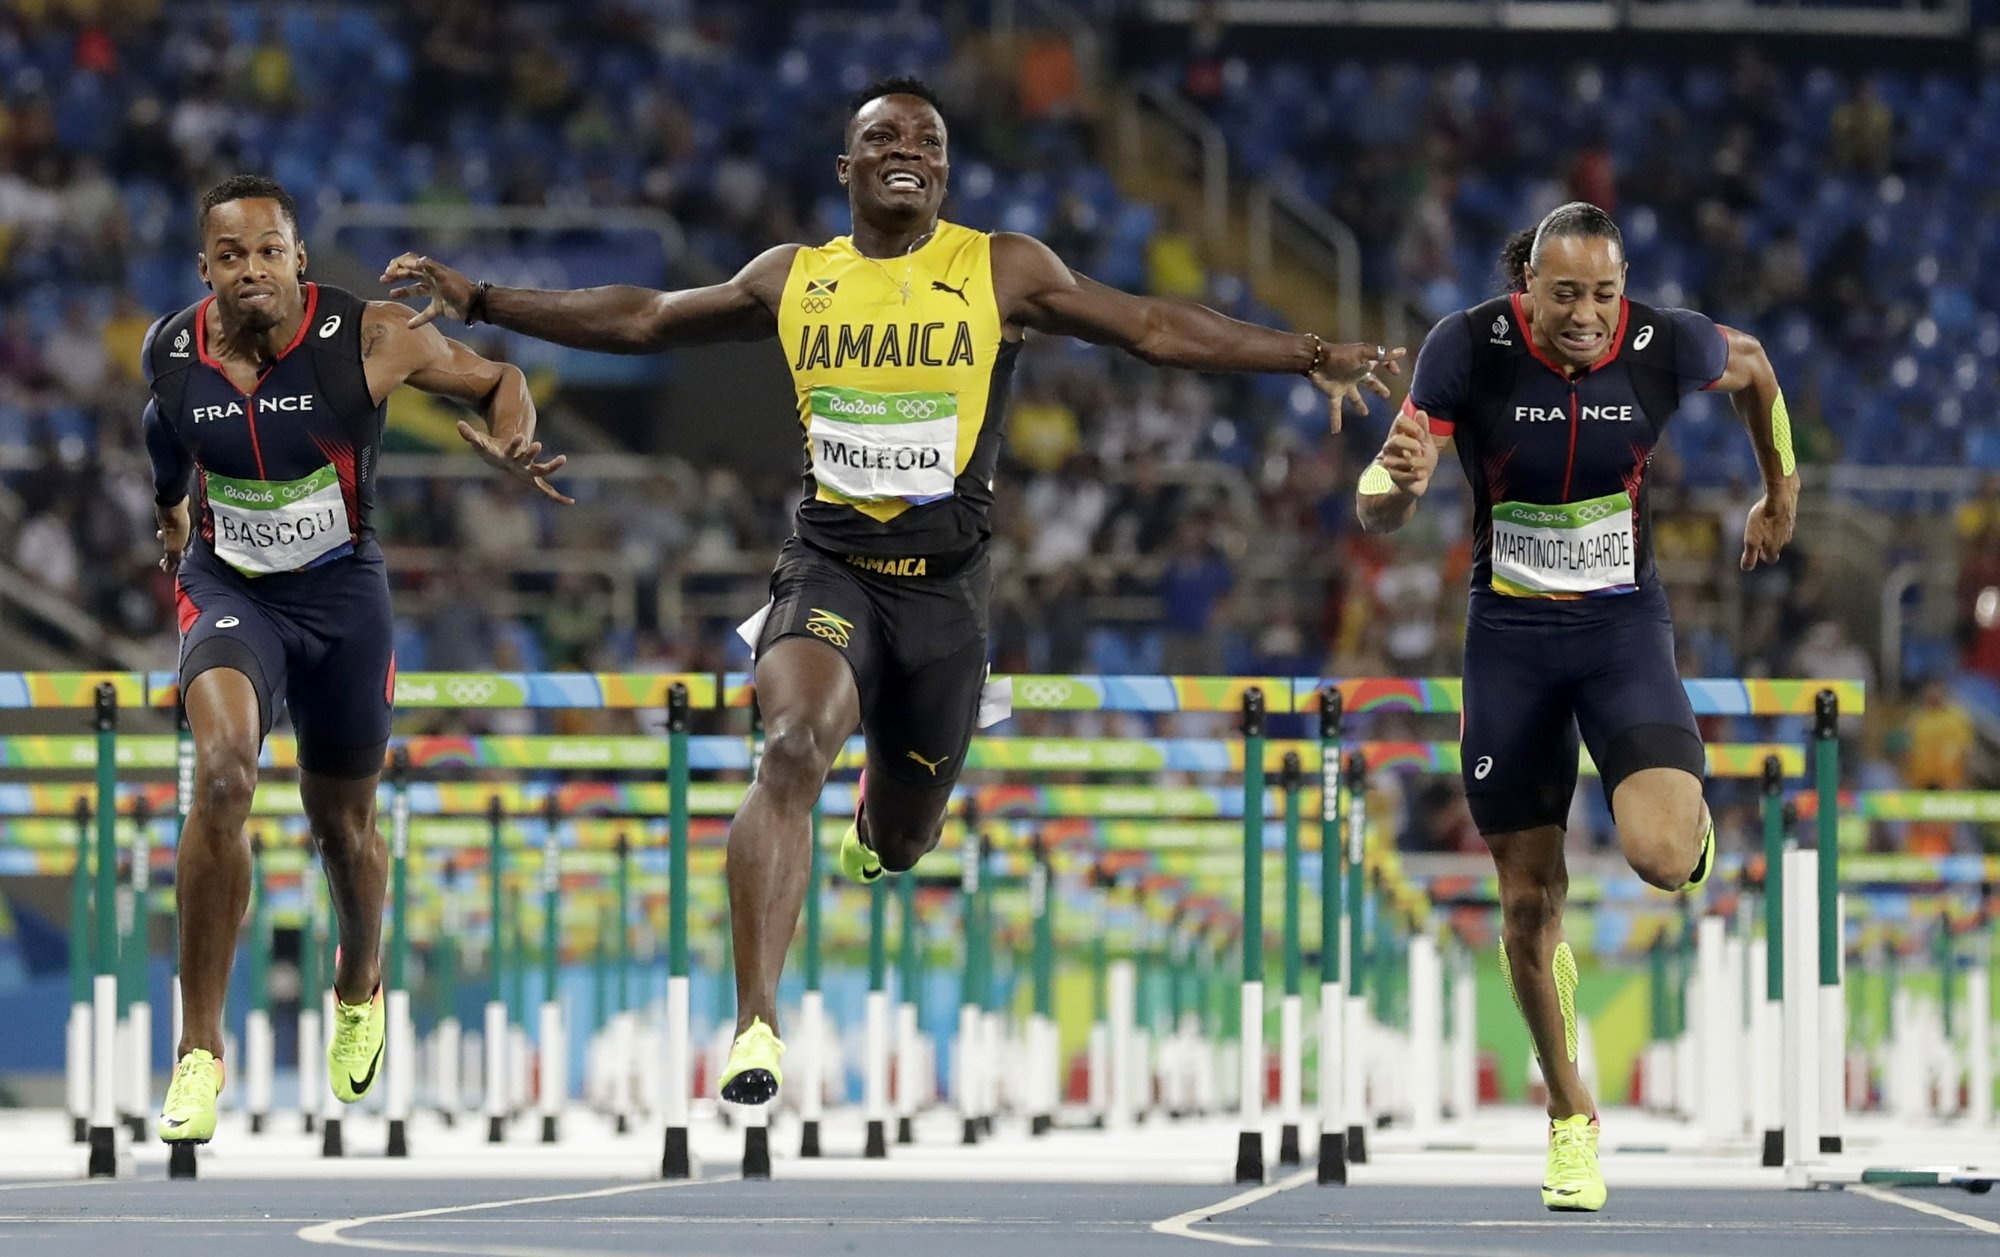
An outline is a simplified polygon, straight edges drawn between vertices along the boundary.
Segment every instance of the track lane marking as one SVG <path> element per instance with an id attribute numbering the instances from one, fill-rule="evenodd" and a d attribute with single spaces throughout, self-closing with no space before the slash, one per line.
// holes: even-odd
<path id="1" fill-rule="evenodd" d="M 1871 1199 L 1893 1204 L 1938 1218 L 1950 1221 L 1980 1232 L 2000 1236 L 2000 1222 L 1956 1211 L 1931 1202 L 1907 1196 L 1874 1185 L 1857 1184 L 1848 1186 L 1847 1190 Z"/>
<path id="2" fill-rule="evenodd" d="M 500 1246 L 484 1243 L 473 1245 L 442 1244 L 402 1240 L 374 1240 L 344 1233 L 365 1226 L 544 1203 L 601 1198 L 732 1181 L 739 1177 L 733 1175 L 714 1178 L 644 1182 L 576 1192 L 478 1202 L 319 1223 L 299 1229 L 296 1237 L 310 1243 L 378 1251 L 399 1252 L 412 1251 L 472 1257 L 488 1253 L 498 1257 L 595 1257 L 591 1250 L 524 1246 Z"/>

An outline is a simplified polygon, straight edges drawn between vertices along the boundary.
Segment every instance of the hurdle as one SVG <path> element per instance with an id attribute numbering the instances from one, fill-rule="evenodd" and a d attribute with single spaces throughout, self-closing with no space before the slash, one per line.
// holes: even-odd
<path id="1" fill-rule="evenodd" d="M 1177 1076 L 1178 1067 L 1170 1070 L 1165 1063 L 1171 1054 L 1164 1042 L 1159 1048 L 1157 1064 L 1151 1040 L 1157 1030 L 1160 1010 L 1158 996 L 1162 985 L 1153 978 L 1159 955 L 1164 951 L 1166 979 L 1164 989 L 1171 995 L 1181 981 L 1180 967 L 1176 962 L 1177 955 L 1185 958 L 1187 965 L 1196 966 L 1200 953 L 1206 953 L 1210 948 L 1192 946 L 1189 940 L 1203 936 L 1200 931 L 1191 931 L 1185 936 L 1176 937 L 1176 929 L 1167 929 L 1164 944 L 1156 923 L 1141 915 L 1138 944 L 1129 961 L 1128 978 L 1120 978 L 1120 986 L 1129 994 L 1130 1014 L 1121 1013 L 1109 1020 L 1124 1028 L 1120 1033 L 1127 1036 L 1122 1043 L 1122 1050 L 1115 1055 L 1115 1061 L 1107 1061 L 1106 1082 L 1114 1085 L 1119 1078 L 1127 1079 L 1126 1094 L 1149 1094 L 1149 1089 L 1142 1090 L 1136 1083 L 1141 1077 L 1150 1077 L 1156 1068 L 1170 1080 Z M 1145 812 L 1161 810 L 1157 806 L 1158 799 L 1174 799 L 1169 815 L 1178 814 L 1182 808 L 1190 808 L 1196 816 L 1212 816 L 1219 820 L 1233 818 L 1241 820 L 1246 837 L 1253 826 L 1259 834 L 1257 859 L 1261 879 L 1263 873 L 1262 861 L 1272 857 L 1272 837 L 1282 835 L 1285 829 L 1303 830 L 1301 823 L 1291 819 L 1293 808 L 1301 809 L 1309 802 L 1303 793 L 1282 776 L 1276 792 L 1243 790 L 1241 804 L 1223 803 L 1223 798 L 1236 798 L 1234 790 L 1202 788 L 1187 794 L 1161 794 L 1151 803 L 1139 808 L 1126 808 L 1122 814 L 1135 820 Z M 1433 978 L 1417 980 L 1418 976 L 1407 972 L 1393 973 L 1383 967 L 1392 951 L 1400 952 L 1400 948 L 1385 949 L 1379 945 L 1357 949 L 1351 946 L 1328 948 L 1322 944 L 1320 951 L 1323 982 L 1321 996 L 1325 996 L 1324 981 L 1329 951 L 1336 953 L 1332 958 L 1333 973 L 1338 977 L 1345 966 L 1352 971 L 1352 986 L 1358 990 L 1364 986 L 1361 974 L 1370 967 L 1376 970 L 1375 984 L 1378 991 L 1394 988 L 1397 1002 L 1406 998 L 1404 992 L 1415 1003 L 1442 1010 L 1435 1023 L 1442 1029 L 1444 1022 L 1449 1022 L 1454 1043 L 1459 1032 L 1460 1021 L 1455 1012 L 1459 988 L 1449 956 L 1440 956 L 1435 980 L 1438 996 L 1435 1005 L 1429 992 L 1432 988 Z M 1106 841 L 1137 841 L 1125 837 L 1124 832 L 1111 827 L 1118 822 L 1091 822 L 1087 825 L 1070 825 L 1064 817 L 1063 809 L 1074 808 L 1079 811 L 1100 807 L 1110 810 L 1119 807 L 1117 790 L 1094 794 L 1084 792 L 1086 787 L 1059 787 L 1034 788 L 1028 796 L 1037 811 L 1058 818 L 1049 827 L 1049 833 L 1064 835 L 1060 840 L 1050 842 L 1045 848 L 1053 867 L 1060 842 L 1079 841 L 1094 843 Z M 1126 739 L 1125 743 L 1163 761 L 1187 763 L 1189 758 L 1174 758 L 1191 755 L 1198 750 L 1208 763 L 1215 763 L 1212 752 L 1219 749 L 1225 752 L 1222 771 L 1233 771 L 1237 763 L 1241 763 L 1243 771 L 1248 774 L 1251 759 L 1258 765 L 1260 775 L 1270 772 L 1275 756 L 1278 773 L 1284 773 L 1282 754 L 1288 749 L 1275 741 L 1269 742 L 1261 753 L 1251 757 L 1244 751 L 1242 742 L 1224 744 L 1220 738 L 1198 748 L 1183 739 L 1184 745 L 1170 745 L 1171 739 Z M 1303 1143 L 1305 1076 L 1300 1065 L 1288 1065 L 1287 1058 L 1294 1054 L 1288 1050 L 1288 1041 L 1295 1037 L 1303 1039 L 1303 1009 L 1300 1016 L 1301 1032 L 1295 1036 L 1285 1033 L 1283 1006 L 1281 1002 L 1279 1008 L 1269 1011 L 1278 1017 L 1277 1036 L 1280 1082 L 1278 1100 L 1281 1119 L 1294 1111 L 1286 1098 L 1294 1088 L 1285 1084 L 1285 1075 L 1290 1071 L 1299 1094 L 1298 1121 L 1286 1121 L 1280 1127 L 1279 1148 L 1281 1159 L 1285 1150 L 1285 1136 L 1282 1126 L 1297 1126 Z M 1000 771 L 1015 771 L 1022 758 L 1047 754 L 1055 750 L 1056 739 L 1020 740 L 1019 749 L 1003 740 L 982 739 L 985 747 L 976 747 L 974 754 L 968 756 L 968 763 L 1007 765 Z M 980 998 L 979 1028 L 974 1036 L 991 1036 L 996 1049 L 1011 1022 L 1000 1006 L 1000 996 L 992 972 L 996 967 L 989 961 L 985 966 L 988 972 L 979 976 L 978 991 Z M 1181 690 L 1170 684 L 1164 687 L 1174 703 L 1179 704 L 1182 699 L 1192 695 L 1194 701 L 1188 704 L 1190 709 L 1217 709 L 1225 698 L 1237 698 L 1258 678 L 1240 679 L 1214 683 L 1207 691 Z M 1097 691 L 1100 701 L 1109 695 L 1112 702 L 1121 703 L 1134 694 L 1145 697 L 1145 701 L 1136 705 L 1142 710 L 1170 710 L 1159 698 L 1146 697 L 1155 687 L 1134 682 L 1160 681 L 1165 683 L 1165 678 L 1145 678 L 1131 679 L 1098 679 Z M 1305 706 L 1300 700 L 1310 695 L 1315 697 L 1328 692 L 1339 694 L 1340 690 L 1315 679 L 1310 682 L 1282 682 L 1282 688 L 1273 688 L 1279 696 L 1278 709 L 1286 714 L 1300 713 Z M 1264 1017 L 1253 1019 L 1257 1024 L 1246 1024 L 1240 997 L 1234 1018 L 1236 1034 L 1240 1036 L 1235 1065 L 1239 1084 L 1249 1072 L 1245 1067 L 1257 1063 L 1250 1053 L 1244 1051 L 1241 1045 L 1248 1042 L 1253 1033 L 1260 1037 L 1268 1032 Z M 1090 743 L 1073 739 L 1068 741 L 1093 747 L 1087 754 L 1092 764 L 1105 764 L 1107 771 L 1146 771 L 1132 767 L 1144 757 L 1132 755 L 1125 746 L 1100 749 Z M 1336 786 L 1331 802 L 1327 801 L 1324 788 L 1320 802 L 1322 831 L 1329 821 L 1337 828 L 1342 824 L 1341 796 L 1343 792 Z M 1285 929 L 1289 936 L 1302 927 L 1304 906 L 1288 887 L 1284 900 L 1285 908 L 1281 915 L 1292 922 Z M 730 797 L 740 797 L 740 793 L 710 783 L 700 788 L 704 804 L 727 807 Z M 496 951 L 496 959 L 504 961 L 506 950 L 520 946 L 520 936 L 527 924 L 526 914 L 516 912 L 510 914 L 504 906 L 496 919 L 512 914 L 518 925 L 507 939 L 507 946 Z M 899 1048 L 898 1055 L 923 1060 L 922 1050 L 911 1053 L 906 1046 L 912 1038 L 901 1032 L 908 1018 L 899 1012 L 898 1020 L 902 1022 L 888 1038 Z M 1253 949 L 1244 946 L 1240 954 L 1245 974 L 1256 972 L 1261 980 L 1264 948 L 1260 937 L 1255 960 L 1250 953 Z M 1323 886 L 1329 874 L 1328 863 L 1334 864 L 1331 876 L 1341 877 L 1340 859 L 1329 860 L 1325 847 L 1325 835 L 1323 831 L 1320 842 L 1322 863 L 1320 873 Z M 1293 872 L 1294 865 L 1302 862 L 1303 851 L 1299 852 L 1296 860 L 1288 842 L 1283 856 L 1287 870 L 1288 881 L 1295 881 L 1303 877 L 1303 870 Z M 1445 751 L 1435 747 L 1411 751 L 1412 755 L 1424 761 L 1442 764 L 1448 760 Z M 1354 884 L 1353 901 L 1359 904 L 1366 896 L 1365 878 L 1359 875 L 1359 868 L 1351 868 L 1346 871 Z M 557 950 L 547 942 L 546 932 L 552 915 L 544 903 L 543 967 L 546 972 L 550 958 Z M 703 762 L 702 754 L 689 753 L 668 758 L 668 763 L 681 763 L 684 783 L 686 766 L 697 766 Z M 1173 998 L 1166 1000 L 1166 1013 L 1180 1024 L 1169 1023 L 1176 1030 L 1185 1025 L 1187 1012 L 1185 1008 L 1175 1008 Z M 991 1102 L 982 1102 L 973 1116 L 981 1123 L 981 1129 L 990 1122 L 998 1106 Z M 1033 978 L 1039 965 L 1039 959 L 1033 961 L 1023 960 L 1016 964 L 1016 979 Z M 1324 1071 L 1330 1063 L 1341 1069 L 1347 1068 L 1340 1063 L 1344 1053 L 1327 1052 L 1322 1044 L 1321 1067 Z M 978 878 L 977 867 L 988 855 L 982 850 L 980 859 L 968 864 L 961 860 L 960 877 Z M 1064 700 L 1067 705 L 1052 705 L 1045 708 L 1052 710 L 1084 710 L 1077 693 L 1073 692 Z M 960 1043 L 955 1050 L 955 1079 L 969 1059 L 964 1050 L 970 1044 Z M 509 972 L 513 976 L 516 991 L 524 992 L 524 965 L 516 964 Z M 549 794 L 524 791 L 518 794 L 509 793 L 509 800 L 547 799 Z M 1352 933 L 1358 930 L 1354 918 L 1343 911 L 1335 932 L 1344 926 Z M 828 798 L 829 805 L 838 805 L 836 801 L 849 796 L 843 787 L 831 787 Z M 1032 929 L 1041 923 L 1032 910 L 1034 894 L 1032 887 L 1023 882 L 1029 891 L 1030 912 L 1027 917 Z M 1288 954 L 1286 994 L 1289 999 L 1298 987 L 1289 972 L 1293 965 Z M 1275 801 L 1284 806 L 1286 819 L 1273 821 L 1271 804 Z M 912 993 L 920 983 L 906 976 L 900 985 L 905 993 Z M 895 1111 L 900 1126 L 906 1112 L 906 1104 L 899 1094 Z M 545 972 L 542 987 L 545 996 L 554 991 L 555 985 Z M 1144 1118 L 1146 1105 L 1140 1103 L 1130 1109 L 1135 1119 Z M 678 913 L 669 912 L 669 933 L 675 920 L 685 922 L 685 911 Z M 919 945 L 917 963 L 914 969 L 907 965 L 899 967 L 913 972 L 921 969 L 922 949 Z M 1342 1113 L 1351 1122 L 1365 1122 L 1370 1119 L 1364 1112 L 1355 1117 Z M 682 1090 L 677 1085 L 665 1089 L 664 1101 L 671 1103 L 671 1093 Z M 1342 1000 L 1352 999 L 1347 984 L 1342 984 L 1339 994 Z M 979 931 L 968 930 L 967 948 L 981 935 Z M 1296 964 L 1302 971 L 1304 960 L 1304 939 L 1299 940 L 1301 954 Z M 700 809 L 690 807 L 679 813 L 683 817 L 692 814 L 701 814 Z M 503 854 L 494 864 L 503 870 L 508 858 Z M 803 1069 L 809 1065 L 809 1061 L 804 1056 L 795 1058 Z M 1324 916 L 1327 906 L 1323 901 L 1321 929 L 1323 935 L 1326 928 Z M 393 1094 L 395 1090 L 393 1066 L 388 1091 Z M 1012 1103 L 1019 1104 L 1018 1093 L 1010 1091 L 1009 1098 Z M 1339 743 L 1336 738 L 1335 763 L 1338 772 Z M 114 787 L 112 812 L 119 812 Z M 979 758 L 990 751 L 996 752 L 990 761 Z M 1366 1061 L 1366 1052 L 1355 1052 L 1356 1059 Z M 391 929 L 392 950 L 399 933 Z M 911 1091 L 912 1100 L 922 1092 L 914 1086 Z M 1450 986 L 1451 998 L 1444 999 L 1444 988 Z M 1321 751 L 1323 768 L 1325 735 L 1323 731 Z M 1425 948 L 1421 945 L 1412 949 L 1413 953 L 1421 954 Z M 1017 860 L 1022 852 L 1012 851 L 1009 858 Z M 1027 1052 L 1025 1059 L 1034 1060 L 1032 1046 Z M 818 897 L 819 880 L 816 876 L 814 900 Z M 1176 823 L 1173 833 L 1183 832 L 1184 827 Z M 1370 958 L 1367 965 L 1356 963 L 1364 956 Z M 497 1083 L 504 1081 L 503 1075 L 495 1075 L 493 1081 Z M 557 847 L 574 845 L 567 840 L 562 840 Z M 493 985 L 496 992 L 503 989 L 497 979 Z M 1028 934 L 1015 934 L 1014 939 L 1030 938 Z M 1261 936 L 1265 927 L 1260 919 L 1258 932 Z M 522 1007 L 523 1001 L 511 1001 L 517 1009 Z M 1244 934 L 1249 932 L 1247 919 L 1242 926 Z M 979 792 L 968 791 L 966 796 L 969 800 Z M 559 854 L 554 863 L 560 865 L 564 857 Z M 1135 829 L 1145 829 L 1149 826 L 1135 823 Z M 1027 1114 L 1031 1125 L 1035 1114 L 1031 1111 Z M 1055 877 L 1051 871 L 1048 884 L 1052 885 Z M 1065 763 L 1058 765 L 1067 769 L 1075 765 Z M 1343 844 L 1336 842 L 1334 846 L 1336 853 Z M 725 758 L 718 753 L 716 762 L 722 762 Z M 899 1064 L 899 1080 L 905 1072 Z M 1027 1101 L 1028 1109 L 1033 1110 L 1033 1101 Z M 732 739 L 741 748 L 742 739 Z M 994 1089 L 989 1086 L 977 1090 L 989 1091 Z M 960 898 L 965 901 L 963 883 Z M 1248 845 L 1246 841 L 1246 872 L 1247 868 Z M 496 928 L 493 932 L 497 938 L 501 931 Z M 811 1018 L 802 1018 L 802 1027 Z M 1258 1099 L 1260 1105 L 1264 1102 L 1261 1092 Z M 1050 1113 L 1051 1125 L 1054 1125 L 1054 1114 Z M 1119 1003 L 1128 1002 L 1122 994 Z M 975 906 L 979 900 L 966 901 Z M 1414 963 L 1422 965 L 1425 961 L 1418 959 Z M 1028 844 L 1025 849 L 1032 852 L 1032 845 Z M 1696 991 L 1701 990 L 1701 983 L 1697 982 Z M 545 1104 L 549 1098 L 545 1095 L 541 1098 Z M 685 829 L 686 823 L 684 818 L 680 824 Z M 960 1087 L 962 1093 L 972 1090 Z M 1406 1096 L 1399 1104 L 1413 1097 Z M 1158 829 L 1164 828 L 1156 825 L 1149 828 Z M 975 846 L 983 845 L 975 839 Z M 663 1153 L 663 1171 L 665 1167 L 665 1157 Z M 130 739 L 135 744 L 141 739 Z M 1027 709 L 1036 709 L 1030 703 Z M 684 965 L 681 974 L 687 974 Z M 669 783 L 669 796 L 673 792 Z M 1693 1018 L 1697 1025 L 1701 1019 Z M 997 1084 L 998 1076 L 991 1080 Z M 1298 901 L 1297 909 L 1291 906 Z M 999 747 L 1007 747 L 1003 753 Z M 689 788 L 683 783 L 683 791 Z M 1125 790 L 1128 796 L 1134 792 Z M 1359 810 L 1365 815 L 1365 807 Z M 1121 814 L 1113 810 L 1113 816 Z M 414 1060 L 414 1053 L 408 1059 Z"/>

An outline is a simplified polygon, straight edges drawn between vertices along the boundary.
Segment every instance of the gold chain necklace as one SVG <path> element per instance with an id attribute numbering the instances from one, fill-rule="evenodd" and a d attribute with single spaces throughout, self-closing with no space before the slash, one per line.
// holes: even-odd
<path id="1" fill-rule="evenodd" d="M 928 242 L 935 234 L 937 227 L 935 223 L 933 227 L 907 247 L 904 256 L 909 259 L 906 266 L 905 275 L 901 280 L 896 280 L 879 259 L 863 253 L 856 249 L 857 254 L 875 265 L 899 289 L 902 303 L 907 305 L 912 296 L 910 277 L 914 268 L 914 252 Z"/>

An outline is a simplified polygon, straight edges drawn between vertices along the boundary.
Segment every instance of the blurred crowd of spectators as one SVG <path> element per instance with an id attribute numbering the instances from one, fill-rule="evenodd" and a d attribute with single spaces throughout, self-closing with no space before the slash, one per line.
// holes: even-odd
<path id="1" fill-rule="evenodd" d="M 279 20 L 137 0 L 61 5 L 20 1 L 0 17 L 0 447 L 12 460 L 0 557 L 166 664 L 173 651 L 170 581 L 157 569 L 149 484 L 138 436 L 137 344 L 154 315 L 193 297 L 191 204 L 199 188 L 263 153 L 303 167 L 302 202 L 389 196 L 424 202 L 651 206 L 671 212 L 710 261 L 729 269 L 772 242 L 836 235 L 845 225 L 823 134 L 801 138 L 752 105 L 717 115 L 711 92 L 658 73 L 605 82 L 635 47 L 727 80 L 752 53 L 775 83 L 806 91 L 828 32 L 799 24 L 795 47 L 750 28 L 740 6 L 514 4 L 429 0 L 365 11 L 380 47 L 327 36 L 325 57 L 307 57 Z M 1412 527 L 1392 539 L 1362 535 L 1352 517 L 1353 482 L 1387 422 L 1380 414 L 1333 439 L 1307 399 L 1259 383 L 1156 371 L 1069 343 L 1037 342 L 1023 358 L 994 519 L 1002 575 L 993 628 L 996 671 L 1426 675 L 1456 673 L 1468 559 L 1466 494 L 1451 467 Z M 663 469 L 656 479 L 575 480 L 580 506 L 567 512 L 482 478 L 385 479 L 377 521 L 399 576 L 399 654 L 404 668 L 740 668 L 744 651 L 728 629 L 763 598 L 765 565 L 787 533 L 797 481 L 721 468 Z M 1733 67 L 1726 98 L 1742 118 L 1719 145 L 1666 144 L 1674 159 L 1632 167 L 1586 133 L 1561 155 L 1534 148 L 1533 111 L 1504 92 L 1471 117 L 1440 92 L 1396 157 L 1337 148 L 1299 155 L 1350 170 L 1329 198 L 1368 243 L 1371 276 L 1427 317 L 1493 290 L 1486 239 L 1450 205 L 1458 181 L 1526 163 L 1553 173 L 1555 195 L 1650 205 L 1698 238 L 1704 284 L 1678 294 L 1752 326 L 1791 311 L 1835 354 L 1904 335 L 1922 312 L 1871 300 L 1870 276 L 1849 255 L 1807 265 L 1796 237 L 1746 241 L 1741 202 L 1766 129 L 1772 67 L 1748 56 Z M 1667 448 L 1651 476 L 1656 540 L 1678 614 L 1686 675 L 1879 677 L 1881 663 L 1844 617 L 1840 568 L 1804 534 L 1780 566 L 1745 580 L 1735 572 L 1742 521 L 1756 490 L 1741 471 L 1703 479 Z M 1000 59 L 983 40 L 929 26 L 928 70 L 945 92 L 969 199 L 985 205 L 974 173 L 1065 161 L 1095 144 L 1073 60 L 1047 40 Z M 1137 285 L 1268 318 L 1234 277 L 1211 271 L 1188 236 L 1157 222 L 1124 258 L 1116 210 L 1076 190 L 991 206 L 1076 260 Z M 1927 683 L 1908 712 L 1872 705 L 1858 777 L 1925 788 L 1975 784 L 1972 719 L 1950 687 Z M 1955 636 L 1934 655 L 1938 673 L 2000 681 L 2000 480 L 1960 510 Z M 1863 78 L 1833 113 L 1825 160 L 1873 178 L 1902 170 L 1899 120 Z M 1451 783 L 1411 788 L 1402 825 L 1410 846 L 1465 845 L 1471 833 Z M 1223 110 L 1230 74 L 1197 47 L 1183 84 L 1198 102 Z M 1793 404 L 1807 461 L 1838 454 L 1808 392 Z M 359 112 L 341 94 L 347 73 L 387 86 Z M 522 568 L 520 555 L 578 556 L 576 570 Z M 1714 736 L 1753 736 L 1719 721 Z"/>

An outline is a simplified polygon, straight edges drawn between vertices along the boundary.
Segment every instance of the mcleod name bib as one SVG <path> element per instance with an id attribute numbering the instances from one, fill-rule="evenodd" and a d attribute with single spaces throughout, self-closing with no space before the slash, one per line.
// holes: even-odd
<path id="1" fill-rule="evenodd" d="M 1493 590 L 1515 597 L 1572 598 L 1629 593 L 1636 588 L 1637 557 L 1631 496 L 1621 492 L 1580 502 L 1551 505 L 1516 502 L 1497 503 L 1492 509 L 1491 565 Z"/>
<path id="2" fill-rule="evenodd" d="M 857 504 L 896 500 L 917 505 L 951 496 L 958 466 L 959 411 L 956 393 L 927 391 L 880 393 L 861 389 L 821 386 L 809 390 L 810 419 L 807 428 L 812 474 L 818 484 Z"/>

